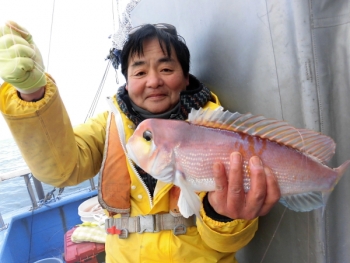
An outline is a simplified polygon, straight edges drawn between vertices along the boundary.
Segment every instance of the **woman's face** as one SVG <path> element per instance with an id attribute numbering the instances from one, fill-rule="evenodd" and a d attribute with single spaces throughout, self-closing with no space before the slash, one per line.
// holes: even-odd
<path id="1" fill-rule="evenodd" d="M 145 41 L 143 45 L 143 55 L 139 56 L 136 54 L 129 58 L 128 65 L 128 79 L 126 87 L 130 98 L 136 105 L 152 113 L 157 114 L 168 111 L 175 107 L 179 101 L 180 97 L 180 92 L 186 89 L 186 87 L 189 83 L 189 77 L 184 76 L 181 66 L 173 49 L 171 49 L 171 58 L 167 57 L 163 52 L 160 46 L 158 39 L 151 39 Z"/>

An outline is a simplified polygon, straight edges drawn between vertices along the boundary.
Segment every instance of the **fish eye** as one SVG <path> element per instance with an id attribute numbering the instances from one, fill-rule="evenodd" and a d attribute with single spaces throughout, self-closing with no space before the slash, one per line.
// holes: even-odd
<path id="1" fill-rule="evenodd" d="M 152 139 L 152 133 L 150 131 L 146 130 L 145 132 L 144 130 L 143 137 L 146 141 L 151 141 Z"/>

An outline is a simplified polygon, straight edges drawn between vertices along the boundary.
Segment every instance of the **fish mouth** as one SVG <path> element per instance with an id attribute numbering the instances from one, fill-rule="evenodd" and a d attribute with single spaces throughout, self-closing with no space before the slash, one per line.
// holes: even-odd
<path id="1" fill-rule="evenodd" d="M 137 159 L 129 144 L 126 144 L 126 153 L 129 158 L 136 164 L 139 166 L 138 160 Z"/>
<path id="2" fill-rule="evenodd" d="M 160 167 L 158 163 L 159 161 L 159 153 L 157 150 L 156 152 L 153 164 L 151 167 L 150 171 L 150 175 L 156 178 L 156 179 L 160 179 L 157 172 L 157 167 L 159 170 L 159 166 Z"/>
<path id="3" fill-rule="evenodd" d="M 144 167 L 139 163 L 143 160 L 139 160 L 134 153 L 130 144 L 128 142 L 126 145 L 126 153 L 128 157 L 129 158 L 138 166 L 153 177 L 158 180 L 162 181 L 166 183 L 172 183 L 174 179 L 175 172 L 175 168 L 174 164 L 173 155 L 172 156 L 172 160 L 168 164 L 164 163 L 164 159 L 161 153 L 161 151 L 159 151 L 154 143 L 152 143 L 152 150 L 154 158 L 153 162 L 149 163 L 149 162 L 146 163 L 147 167 Z"/>

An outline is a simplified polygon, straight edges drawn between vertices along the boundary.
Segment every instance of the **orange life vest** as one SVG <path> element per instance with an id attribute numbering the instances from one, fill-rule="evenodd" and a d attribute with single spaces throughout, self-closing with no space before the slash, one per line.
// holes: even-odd
<path id="1" fill-rule="evenodd" d="M 131 182 L 129 172 L 127 166 L 127 161 L 125 153 L 120 141 L 119 134 L 116 126 L 114 114 L 110 114 L 107 123 L 107 131 L 105 145 L 104 156 L 100 172 L 99 181 L 99 201 L 102 207 L 108 211 L 110 216 L 117 214 L 125 214 L 130 213 L 131 206 L 130 203 L 130 196 Z M 169 193 L 170 194 L 169 203 L 170 213 L 176 216 L 180 215 L 179 209 L 177 205 L 180 192 L 180 190 L 177 186 L 173 186 Z"/>

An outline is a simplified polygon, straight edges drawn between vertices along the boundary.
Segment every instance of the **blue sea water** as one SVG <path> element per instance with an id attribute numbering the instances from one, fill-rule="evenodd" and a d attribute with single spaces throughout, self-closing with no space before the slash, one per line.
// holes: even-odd
<path id="1" fill-rule="evenodd" d="M 23 177 L 18 177 L 3 181 L 0 181 L 0 213 L 3 214 L 10 212 L 23 207 L 27 207 L 30 208 L 31 202 L 25 182 Z M 14 171 L 27 168 L 27 166 L 21 155 L 21 154 L 15 142 L 12 138 L 8 138 L 10 139 L 0 140 L 0 174 L 3 174 Z M 71 193 L 90 186 L 90 182 L 86 181 L 76 186 L 70 187 L 66 187 L 63 192 L 61 196 Z M 43 188 L 45 194 L 54 189 L 54 187 L 43 183 Z M 97 175 L 94 179 L 96 187 L 97 185 Z M 58 189 L 54 193 L 57 197 Z M 35 189 L 33 184 L 33 188 L 35 192 Z"/>

